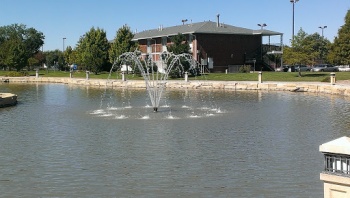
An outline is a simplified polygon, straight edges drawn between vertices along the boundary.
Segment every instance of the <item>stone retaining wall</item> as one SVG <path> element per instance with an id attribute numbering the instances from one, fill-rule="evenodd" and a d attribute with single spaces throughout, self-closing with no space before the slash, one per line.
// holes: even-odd
<path id="1" fill-rule="evenodd" d="M 252 81 L 189 81 L 187 82 L 183 80 L 169 80 L 166 84 L 166 88 L 183 89 L 218 89 L 241 90 L 258 90 L 281 91 L 309 92 L 316 93 L 323 93 L 350 96 L 350 84 L 335 84 L 316 82 L 265 82 L 261 83 Z M 82 78 L 67 78 L 45 77 L 0 77 L 1 82 L 16 83 L 59 83 L 76 85 L 100 87 L 119 88 L 146 88 L 144 80 L 125 80 L 127 81 L 117 80 L 91 79 L 87 80 Z"/>

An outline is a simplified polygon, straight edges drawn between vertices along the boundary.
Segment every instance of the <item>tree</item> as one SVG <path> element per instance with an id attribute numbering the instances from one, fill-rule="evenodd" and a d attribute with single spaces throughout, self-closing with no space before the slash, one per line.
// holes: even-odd
<path id="1" fill-rule="evenodd" d="M 17 23 L 12 25 L 0 27 L 0 65 L 7 66 L 11 69 L 12 67 L 18 71 L 24 68 L 28 63 L 29 58 L 33 57 L 39 50 L 44 43 L 44 34 L 38 31 L 33 28 L 28 28 L 22 24 L 18 25 Z"/>
<path id="2" fill-rule="evenodd" d="M 132 40 L 134 36 L 134 35 L 131 31 L 129 26 L 125 25 L 124 25 L 120 28 L 119 28 L 109 50 L 109 62 L 113 64 L 116 59 L 122 54 L 126 52 L 131 52 L 136 50 L 137 48 L 137 43 L 136 43 L 133 41 Z"/>
<path id="3" fill-rule="evenodd" d="M 330 47 L 330 52 L 328 56 L 326 57 L 334 64 L 342 64 L 346 65 L 350 64 L 350 11 L 349 9 L 345 17 L 345 23 L 338 31 L 338 36 L 334 38 L 334 42 Z"/>
<path id="4" fill-rule="evenodd" d="M 108 65 L 108 54 L 109 44 L 106 36 L 106 32 L 102 29 L 96 28 L 92 27 L 89 32 L 88 32 L 81 37 L 78 42 L 77 48 L 76 48 L 79 61 L 80 64 L 86 68 L 86 70 L 90 70 L 96 74 L 98 74 L 107 63 Z"/>
<path id="5" fill-rule="evenodd" d="M 61 50 L 55 49 L 57 50 L 51 51 L 46 51 L 44 54 L 44 55 L 46 59 L 46 63 L 48 67 L 53 67 L 54 69 L 58 69 L 59 67 L 63 67 L 63 54 Z"/>
<path id="6" fill-rule="evenodd" d="M 190 47 L 186 39 L 186 36 L 180 33 L 178 33 L 178 34 L 172 37 L 171 38 L 172 43 L 169 47 L 168 45 L 168 50 L 169 52 L 173 52 L 175 54 L 189 53 Z"/>
<path id="7" fill-rule="evenodd" d="M 73 47 L 69 46 L 68 46 L 65 51 L 64 54 L 65 62 L 69 64 L 70 65 L 76 63 L 78 63 L 79 62 L 78 57 L 77 51 L 71 48 Z"/>
<path id="8" fill-rule="evenodd" d="M 186 36 L 180 33 L 179 33 L 171 38 L 172 45 L 168 46 L 168 51 L 174 53 L 174 54 L 178 54 L 189 53 L 190 47 L 187 41 Z M 183 67 L 184 71 L 181 70 L 181 66 L 180 68 L 179 65 L 174 65 L 174 66 L 171 71 L 170 76 L 174 78 L 175 77 L 181 77 L 183 73 L 189 69 L 191 65 L 188 61 L 183 58 L 180 59 L 181 64 Z M 194 71 L 190 73 L 194 74 Z M 172 59 L 168 60 L 171 61 Z"/>
<path id="9" fill-rule="evenodd" d="M 34 57 L 38 62 L 38 66 L 42 66 L 45 62 L 45 54 L 41 51 L 40 51 L 34 55 Z"/>
<path id="10" fill-rule="evenodd" d="M 328 55 L 328 46 L 330 42 L 328 40 L 316 33 L 309 35 L 301 29 L 300 29 L 297 35 L 295 36 L 291 47 L 284 47 L 284 54 L 283 58 L 285 63 L 293 65 L 296 64 L 301 64 L 312 65 L 318 62 L 323 62 L 324 58 Z"/>

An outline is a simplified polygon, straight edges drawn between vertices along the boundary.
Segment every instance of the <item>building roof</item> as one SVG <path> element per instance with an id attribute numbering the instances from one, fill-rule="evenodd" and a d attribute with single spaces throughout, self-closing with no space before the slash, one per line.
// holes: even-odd
<path id="1" fill-rule="evenodd" d="M 133 40 L 137 40 L 155 38 L 160 37 L 177 35 L 178 33 L 185 34 L 226 34 L 249 35 L 260 34 L 264 36 L 282 35 L 282 33 L 277 32 L 264 29 L 256 30 L 238 27 L 221 23 L 220 22 L 219 27 L 217 23 L 218 22 L 206 21 L 205 22 L 193 23 L 169 27 L 163 27 L 161 26 L 157 29 L 148 30 L 140 32 L 135 34 Z"/>
<path id="2" fill-rule="evenodd" d="M 350 138 L 345 136 L 342 137 L 323 144 L 319 147 L 320 152 L 328 153 L 343 154 L 350 155 Z"/>

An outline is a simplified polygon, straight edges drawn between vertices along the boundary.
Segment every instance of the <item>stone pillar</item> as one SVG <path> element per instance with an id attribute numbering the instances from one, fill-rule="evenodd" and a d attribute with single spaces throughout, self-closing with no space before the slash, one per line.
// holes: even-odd
<path id="1" fill-rule="evenodd" d="M 36 72 L 36 78 L 40 77 L 39 76 L 39 69 L 37 67 Z"/>
<path id="2" fill-rule="evenodd" d="M 125 74 L 124 70 L 121 74 L 122 74 L 122 81 L 126 81 Z"/>
<path id="3" fill-rule="evenodd" d="M 70 70 L 70 78 L 73 78 L 73 70 Z"/>
<path id="4" fill-rule="evenodd" d="M 262 72 L 260 71 L 258 75 L 258 82 L 261 83 L 262 83 Z"/>
<path id="5" fill-rule="evenodd" d="M 334 72 L 330 73 L 330 81 L 331 85 L 334 85 L 336 82 L 336 77 Z"/>
<path id="6" fill-rule="evenodd" d="M 324 144 L 320 145 L 319 149 L 324 155 L 324 168 L 322 173 L 320 173 L 320 178 L 324 183 L 324 198 L 335 198 L 350 197 L 350 138 L 345 136 L 340 138 L 339 138 Z"/>
<path id="7" fill-rule="evenodd" d="M 89 80 L 89 73 L 91 72 L 87 71 L 86 72 L 86 80 Z"/>
<path id="8" fill-rule="evenodd" d="M 185 72 L 185 82 L 188 82 L 188 72 Z"/>

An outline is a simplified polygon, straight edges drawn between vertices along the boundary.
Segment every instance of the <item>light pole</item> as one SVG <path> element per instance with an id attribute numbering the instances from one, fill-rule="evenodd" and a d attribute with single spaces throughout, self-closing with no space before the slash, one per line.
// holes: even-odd
<path id="1" fill-rule="evenodd" d="M 263 39 L 262 35 L 261 36 L 261 46 L 260 55 L 261 57 L 258 59 L 262 60 L 263 54 L 262 56 L 263 51 L 262 48 L 263 50 Z M 261 27 L 261 34 L 262 34 L 263 31 L 263 28 L 267 26 L 267 24 L 265 23 L 261 23 L 263 24 L 256 24 Z M 255 71 L 255 66 L 256 60 L 254 57 L 254 73 Z M 262 72 L 262 67 L 261 70 Z"/>
<path id="2" fill-rule="evenodd" d="M 67 38 L 63 37 L 63 48 L 62 52 L 66 51 L 64 50 L 65 46 L 65 39 Z"/>
<path id="3" fill-rule="evenodd" d="M 300 0 L 290 0 L 291 4 L 292 2 L 293 8 L 292 23 L 292 43 L 294 40 L 294 23 L 295 25 L 294 20 L 295 7 L 295 3 L 296 3 Z"/>
<path id="4" fill-rule="evenodd" d="M 254 67 L 254 72 L 255 74 L 255 69 L 256 59 L 254 57 L 253 61 Z"/>
<path id="5" fill-rule="evenodd" d="M 321 26 L 319 27 L 322 31 L 320 32 L 322 33 L 321 36 L 324 37 L 324 29 L 328 27 L 326 26 Z"/>
<path id="6" fill-rule="evenodd" d="M 263 28 L 267 26 L 264 22 L 263 24 L 256 24 L 261 27 L 261 30 L 263 30 Z"/>
<path id="7" fill-rule="evenodd" d="M 65 39 L 67 38 L 63 37 L 63 48 L 62 52 L 63 58 L 63 68 L 65 64 L 64 57 L 64 52 L 65 46 L 64 42 L 65 44 Z"/>

